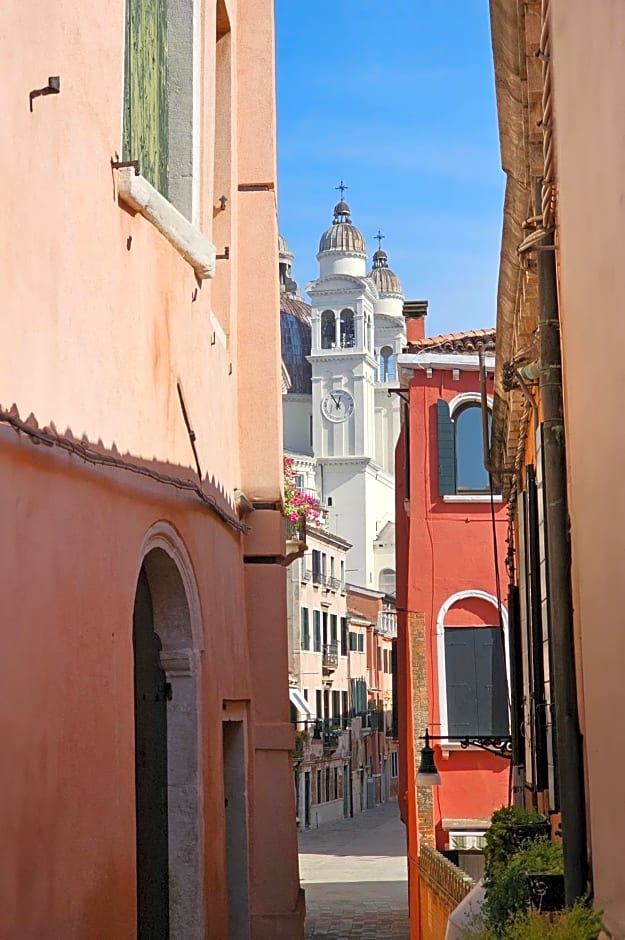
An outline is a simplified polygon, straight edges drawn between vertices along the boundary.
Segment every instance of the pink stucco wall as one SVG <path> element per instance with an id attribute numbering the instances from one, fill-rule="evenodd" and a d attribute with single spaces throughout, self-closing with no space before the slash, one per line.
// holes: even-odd
<path id="1" fill-rule="evenodd" d="M 580 0 L 551 0 L 551 32 L 559 206 L 560 278 L 564 391 L 573 558 L 574 607 L 587 776 L 587 792 L 595 906 L 604 912 L 605 925 L 616 937 L 625 936 L 625 877 L 619 851 L 625 837 L 625 820 L 621 811 L 625 761 L 622 715 L 625 710 L 622 669 L 625 658 L 625 636 L 622 629 L 622 604 L 618 588 L 623 578 L 625 495 L 620 480 L 625 454 L 625 440 L 622 433 L 623 387 L 620 353 L 625 337 L 623 310 L 625 271 L 620 257 L 625 227 L 625 179 L 623 172 L 625 129 L 622 119 L 625 98 L 623 44 L 625 33 L 625 7 L 617 0 L 589 5 Z"/>
<path id="2" fill-rule="evenodd" d="M 50 6 L 27 0 L 4 10 L 0 41 L 7 93 L 0 115 L 0 136 L 7 144 L 2 161 L 3 242 L 0 254 L 3 324 L 0 405 L 101 451 L 158 472 L 193 480 L 195 464 L 175 385 L 182 383 L 206 493 L 233 517 L 235 489 L 243 489 L 249 499 L 280 506 L 282 477 L 277 261 L 273 7 L 271 0 L 226 1 L 232 29 L 231 113 L 233 124 L 229 173 L 218 182 L 226 191 L 230 223 L 214 229 L 214 138 L 214 4 L 203 4 L 201 42 L 203 62 L 199 225 L 221 253 L 227 236 L 231 260 L 219 262 L 215 284 L 198 282 L 193 270 L 149 222 L 121 207 L 111 160 L 121 150 L 124 3 Z M 0 424 L 0 580 L 4 596 L 0 664 L 0 724 L 6 768 L 0 812 L 3 848 L 0 864 L 0 936 L 8 938 L 131 938 L 136 932 L 132 614 L 142 546 L 151 526 L 166 521 L 188 553 L 200 608 L 200 710 L 206 936 L 220 940 L 227 934 L 222 738 L 223 702 L 239 702 L 247 714 L 250 908 L 253 938 L 299 937 L 302 930 L 290 761 L 285 612 L 280 524 L 257 525 L 251 513 L 249 539 L 221 522 L 194 495 L 118 469 L 95 468 L 55 448 L 40 446 Z M 58 73 L 62 93 L 36 99 L 30 112 L 28 93 Z M 239 183 L 268 184 L 262 192 L 238 192 Z M 244 564 L 244 555 L 263 556 L 279 564 Z M 284 808 L 283 820 L 267 826 L 276 801 Z"/>

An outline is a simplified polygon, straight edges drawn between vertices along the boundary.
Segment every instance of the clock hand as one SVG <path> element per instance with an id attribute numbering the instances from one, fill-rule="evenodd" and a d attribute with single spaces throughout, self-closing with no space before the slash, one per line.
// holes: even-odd
<path id="1" fill-rule="evenodd" d="M 340 397 L 339 399 L 335 398 L 333 394 L 331 393 L 330 392 L 330 397 L 331 397 L 334 403 L 337 410 L 339 410 L 340 406 Z"/>

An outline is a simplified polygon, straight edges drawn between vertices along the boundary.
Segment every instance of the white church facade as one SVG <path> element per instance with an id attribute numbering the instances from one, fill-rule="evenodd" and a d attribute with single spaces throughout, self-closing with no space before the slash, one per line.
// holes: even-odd
<path id="1" fill-rule="evenodd" d="M 282 349 L 287 378 L 283 399 L 285 451 L 295 459 L 296 470 L 301 469 L 303 488 L 316 490 L 321 503 L 327 510 L 327 528 L 351 544 L 346 581 L 363 587 L 387 591 L 394 583 L 394 453 L 400 425 L 400 401 L 387 391 L 396 385 L 396 361 L 406 343 L 402 288 L 398 277 L 389 269 L 387 255 L 380 247 L 374 254 L 372 270 L 367 271 L 367 251 L 364 236 L 352 222 L 349 206 L 342 198 L 334 209 L 333 222 L 321 236 L 318 255 L 319 277 L 307 286 L 310 304 L 302 300 L 290 276 L 292 257 L 283 238 L 280 245 Z"/>

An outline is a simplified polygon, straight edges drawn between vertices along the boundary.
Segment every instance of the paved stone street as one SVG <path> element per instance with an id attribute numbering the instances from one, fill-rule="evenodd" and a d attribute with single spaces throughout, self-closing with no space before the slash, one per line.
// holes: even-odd
<path id="1" fill-rule="evenodd" d="M 300 864 L 301 882 L 306 891 L 307 918 L 305 937 L 310 940 L 408 940 L 407 880 L 404 827 L 400 819 L 396 801 L 390 801 L 351 819 L 341 820 L 300 834 Z"/>

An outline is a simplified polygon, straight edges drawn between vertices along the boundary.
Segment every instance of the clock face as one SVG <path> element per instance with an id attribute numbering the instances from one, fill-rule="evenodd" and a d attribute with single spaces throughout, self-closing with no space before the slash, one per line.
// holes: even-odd
<path id="1" fill-rule="evenodd" d="M 322 414 L 329 420 L 333 422 L 341 422 L 347 420 L 352 414 L 354 410 L 354 400 L 350 393 L 343 389 L 338 389 L 325 395 L 321 402 L 321 406 Z"/>

